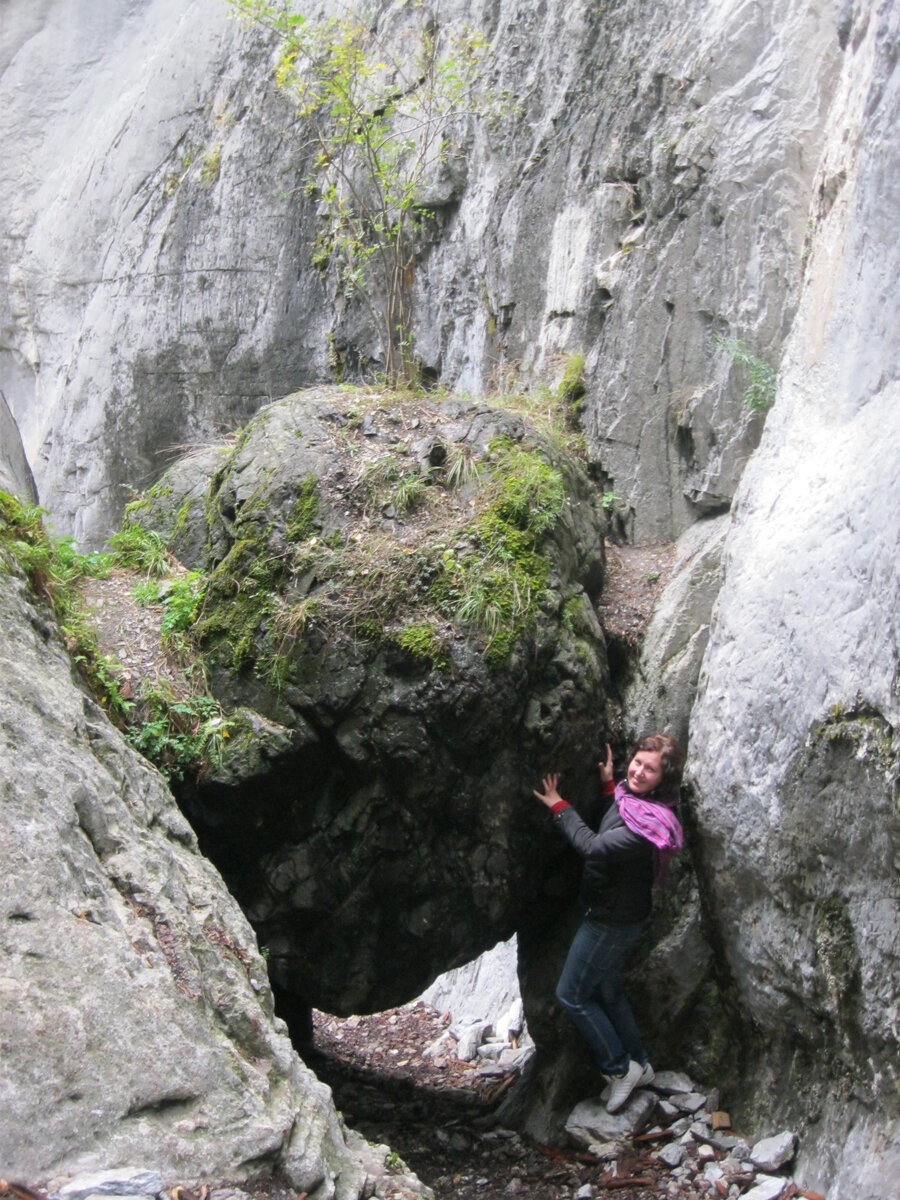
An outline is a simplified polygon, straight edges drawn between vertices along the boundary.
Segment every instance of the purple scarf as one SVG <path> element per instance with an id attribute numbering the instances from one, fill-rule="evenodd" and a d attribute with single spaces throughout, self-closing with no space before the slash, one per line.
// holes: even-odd
<path id="1" fill-rule="evenodd" d="M 615 799 L 622 820 L 629 829 L 651 842 L 654 848 L 654 881 L 660 885 L 664 883 L 671 858 L 681 850 L 683 841 L 682 827 L 674 813 L 664 800 L 654 801 L 632 795 L 623 781 L 616 786 Z"/>

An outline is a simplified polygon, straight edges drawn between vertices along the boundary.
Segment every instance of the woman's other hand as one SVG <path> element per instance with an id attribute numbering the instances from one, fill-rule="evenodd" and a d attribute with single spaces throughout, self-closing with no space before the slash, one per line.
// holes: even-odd
<path id="1" fill-rule="evenodd" d="M 546 807 L 551 808 L 562 800 L 557 790 L 558 778 L 558 774 L 552 773 L 544 777 L 542 781 L 543 791 L 535 789 L 533 793 Z"/>
<path id="2" fill-rule="evenodd" d="M 606 756 L 605 760 L 598 763 L 601 779 L 604 783 L 612 781 L 614 773 L 612 749 L 608 743 L 606 746 Z"/>

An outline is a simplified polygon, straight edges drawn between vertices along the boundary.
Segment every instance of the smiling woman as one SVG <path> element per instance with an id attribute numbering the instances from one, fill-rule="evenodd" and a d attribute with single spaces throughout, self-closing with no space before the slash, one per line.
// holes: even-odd
<path id="1" fill-rule="evenodd" d="M 659 733 L 641 738 L 629 761 L 626 781 L 614 785 L 612 750 L 607 744 L 605 759 L 598 764 L 607 808 L 595 834 L 557 792 L 558 775 L 547 775 L 535 796 L 552 811 L 556 825 L 585 860 L 581 891 L 585 915 L 571 946 L 555 994 L 588 1043 L 601 1073 L 609 1080 L 607 1108 L 612 1114 L 624 1106 L 635 1087 L 650 1083 L 655 1078 L 623 987 L 622 972 L 626 953 L 644 932 L 651 908 L 651 884 L 663 882 L 669 858 L 681 848 L 683 831 L 674 812 L 682 766 L 681 751 L 674 739 Z"/>

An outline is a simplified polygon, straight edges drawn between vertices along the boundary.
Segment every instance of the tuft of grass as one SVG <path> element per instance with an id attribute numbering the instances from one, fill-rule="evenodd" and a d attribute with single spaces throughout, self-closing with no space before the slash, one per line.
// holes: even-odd
<path id="1" fill-rule="evenodd" d="M 164 576 L 169 570 L 170 560 L 164 539 L 159 533 L 147 529 L 138 522 L 127 517 L 121 529 L 112 536 L 109 541 L 113 562 L 117 565 L 141 571 L 148 576 Z"/>
<path id="2" fill-rule="evenodd" d="M 747 408 L 755 412 L 766 412 L 774 404 L 777 382 L 777 371 L 751 352 L 743 341 L 735 338 L 729 339 L 717 336 L 715 340 L 717 345 L 729 354 L 733 362 L 746 372 L 747 384 L 744 393 L 744 402 Z"/>
<path id="3" fill-rule="evenodd" d="M 480 478 L 480 470 L 471 446 L 466 443 L 457 443 L 450 450 L 443 466 L 443 483 L 451 490 L 461 488 L 470 483 L 476 483 Z"/>
<path id="4" fill-rule="evenodd" d="M 18 568 L 25 576 L 36 597 L 49 606 L 57 618 L 68 650 L 94 697 L 118 726 L 122 727 L 133 705 L 123 694 L 119 682 L 120 668 L 114 660 L 99 653 L 96 635 L 85 615 L 76 586 L 85 577 L 106 577 L 110 566 L 109 556 L 101 554 L 82 555 L 75 550 L 70 538 L 53 539 L 43 526 L 43 511 L 39 507 L 24 505 L 10 494 L 0 491 L 0 564 L 7 570 Z"/>

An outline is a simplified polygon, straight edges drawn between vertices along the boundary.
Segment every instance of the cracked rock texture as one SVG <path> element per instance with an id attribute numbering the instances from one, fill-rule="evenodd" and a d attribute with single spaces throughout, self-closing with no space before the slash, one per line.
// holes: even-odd
<path id="1" fill-rule="evenodd" d="M 793 316 L 813 182 L 841 58 L 841 7 L 835 2 L 704 0 L 524 6 L 513 0 L 450 0 L 434 9 L 441 24 L 469 23 L 487 35 L 491 85 L 514 92 L 518 106 L 490 128 L 473 129 L 434 201 L 437 217 L 415 268 L 416 348 L 424 367 L 448 385 L 476 394 L 492 388 L 559 378 L 566 353 L 586 355 L 585 419 L 592 458 L 621 499 L 633 536 L 646 542 L 679 534 L 701 513 L 726 508 L 762 424 L 741 404 L 745 382 L 714 338 L 734 334 L 774 366 Z M 246 418 L 267 400 L 328 376 L 328 339 L 349 361 L 377 359 L 378 349 L 356 306 L 310 266 L 318 217 L 302 193 L 305 174 L 292 107 L 273 89 L 270 43 L 233 19 L 223 0 L 80 0 L 7 0 L 0 38 L 0 127 L 7 152 L 0 170 L 0 263 L 8 285 L 0 302 L 2 387 L 17 420 L 45 503 L 61 528 L 95 543 L 116 523 L 129 494 L 159 476 L 170 446 L 201 440 Z M 399 40 L 413 14 L 384 3 L 382 27 Z"/>
<path id="2" fill-rule="evenodd" d="M 737 0 L 520 5 L 515 0 L 450 0 L 439 7 L 442 22 L 466 19 L 484 30 L 491 48 L 491 82 L 515 90 L 521 107 L 490 130 L 475 129 L 437 202 L 434 232 L 415 269 L 416 345 L 424 367 L 450 385 L 473 393 L 544 380 L 553 384 L 569 352 L 584 353 L 587 393 L 582 412 L 596 478 L 619 497 L 619 519 L 641 543 L 681 536 L 700 517 L 733 508 L 720 565 L 716 550 L 684 558 L 696 573 L 666 628 L 647 646 L 633 715 L 689 711 L 698 658 L 708 640 L 690 721 L 696 883 L 683 936 L 698 966 L 679 982 L 687 995 L 707 961 L 698 927 L 701 898 L 724 994 L 743 1025 L 742 1099 L 793 1118 L 801 1135 L 797 1174 L 836 1197 L 887 1197 L 897 1176 L 898 210 L 900 13 L 892 2 Z M 293 112 L 272 88 L 270 44 L 233 22 L 219 0 L 6 0 L 0 22 L 0 386 L 59 530 L 102 541 L 132 493 L 154 480 L 172 446 L 213 440 L 272 399 L 327 376 L 329 339 L 348 361 L 373 358 L 376 348 L 355 306 L 309 266 L 318 217 L 299 191 L 306 168 L 298 152 Z M 14 834 L 50 847 L 58 825 L 76 833 L 77 853 L 47 855 L 61 893 L 29 875 L 6 933 L 26 955 L 35 912 L 72 894 L 82 906 L 143 926 L 151 921 L 77 881 L 92 879 L 74 784 L 55 809 L 39 790 L 77 754 L 92 755 L 81 697 L 48 701 L 43 687 L 23 693 L 24 712 L 44 706 L 52 733 L 23 717 L 10 736 L 3 782 L 11 804 L 26 803 L 18 788 L 28 773 L 44 802 Z M 28 682 L 63 672 L 61 652 L 2 578 L 11 669 L 32 655 Z M 127 1088 L 117 1074 L 94 1107 L 134 1114 L 136 1128 L 179 1121 L 189 1086 Z M 777 401 L 764 421 L 742 404 L 747 381 L 716 336 L 737 336 L 780 372 Z M 239 1143 L 271 1146 L 263 1078 L 250 1069 L 250 1113 L 231 1126 Z M 556 945 L 525 948 L 525 991 L 557 968 Z M 191 1002 L 172 983 L 159 1011 L 173 1014 L 176 1043 L 190 1029 Z M 61 1132 L 33 1145 L 34 1162 L 68 1154 Z M 77 936 L 107 937 L 106 926 L 63 908 Z M 127 985 L 128 949 L 95 974 Z M 75 772 L 78 781 L 111 770 L 107 730 L 100 759 Z M 400 30 L 403 11 L 387 8 L 387 27 Z M 709 619 L 717 571 L 725 583 Z"/>
<path id="3" fill-rule="evenodd" d="M 361 418 L 355 407 L 364 398 L 332 387 L 297 393 L 260 410 L 229 454 L 190 456 L 176 463 L 134 514 L 149 527 L 173 532 L 172 545 L 210 581 L 200 626 L 210 686 L 229 712 L 243 706 L 249 725 L 227 739 L 220 763 L 180 795 L 185 810 L 266 944 L 281 1011 L 300 1038 L 307 1006 L 345 1015 L 384 1009 L 416 996 L 445 968 L 467 961 L 517 928 L 546 924 L 547 896 L 571 895 L 576 881 L 563 845 L 548 835 L 532 790 L 553 762 L 566 762 L 569 788 L 581 792 L 596 771 L 591 749 L 607 737 L 609 685 L 603 638 L 590 597 L 602 583 L 605 513 L 580 463 L 511 413 L 464 401 L 401 403 L 389 395 Z M 534 596 L 535 609 L 503 654 L 493 659 L 487 635 L 434 598 L 455 587 L 470 596 L 489 586 L 473 565 L 492 554 L 478 532 L 497 493 L 501 440 L 551 467 L 565 493 L 559 516 L 532 547 L 522 525 L 511 525 L 505 560 L 531 565 L 516 586 Z M 366 492 L 386 464 L 430 481 L 420 505 L 398 517 L 393 504 Z M 445 488 L 429 463 L 429 452 L 473 464 L 468 484 Z M 424 623 L 441 643 L 437 660 L 404 646 L 403 633 Z M 297 497 L 308 493 L 315 482 L 315 516 L 297 532 Z M 497 639 L 516 629 L 516 620 L 503 610 Z M 443 561 L 466 565 L 462 574 L 444 572 Z M 375 635 L 366 631 L 376 616 L 385 622 Z"/>
<path id="4" fill-rule="evenodd" d="M 0 927 L 3 967 L 0 983 L 0 1159 L 8 1176 L 37 1184 L 123 1163 L 149 1164 L 170 1184 L 233 1178 L 279 1169 L 316 1200 L 356 1200 L 366 1188 L 372 1156 L 364 1141 L 345 1129 L 326 1088 L 296 1057 L 282 1022 L 276 1019 L 265 967 L 251 929 L 214 868 L 198 853 L 195 837 L 157 773 L 129 747 L 72 679 L 69 659 L 53 623 L 35 606 L 17 575 L 1 572 L 0 577 L 0 669 L 4 683 L 0 738 L 3 819 L 0 835 L 4 880 Z"/>
<path id="5" fill-rule="evenodd" d="M 900 44 L 900 14 L 893 5 L 860 8 L 848 30 L 848 48 L 816 189 L 815 230 L 797 318 L 786 351 L 777 400 L 760 445 L 742 480 L 725 554 L 726 568 L 691 722 L 694 799 L 705 874 L 741 1007 L 770 1048 L 747 1064 L 748 1077 L 768 1088 L 768 1104 L 806 1119 L 796 1171 L 811 1184 L 828 1185 L 830 1196 L 889 1197 L 900 1175 L 898 1012 L 900 929 L 898 774 L 900 550 L 896 504 L 900 489 L 900 367 L 895 283 L 900 266 L 895 227 L 900 204 L 900 79 L 895 65 Z"/>

